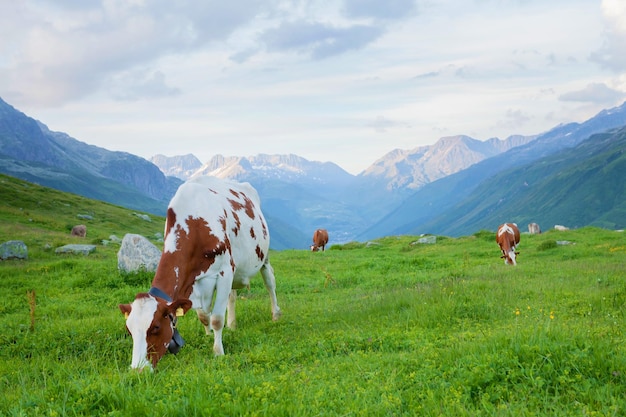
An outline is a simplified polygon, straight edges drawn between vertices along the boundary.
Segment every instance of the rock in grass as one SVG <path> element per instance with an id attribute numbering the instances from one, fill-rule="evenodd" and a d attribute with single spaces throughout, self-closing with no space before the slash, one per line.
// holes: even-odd
<path id="1" fill-rule="evenodd" d="M 126 234 L 123 239 L 120 249 L 117 254 L 118 262 L 118 270 L 125 273 L 136 272 L 143 270 L 151 272 L 155 272 L 157 268 L 161 255 L 161 251 L 145 237 L 137 234 Z"/>
<path id="2" fill-rule="evenodd" d="M 16 240 L 13 240 L 0 244 L 0 260 L 15 259 L 28 259 L 28 249 L 24 242 Z"/>
<path id="3" fill-rule="evenodd" d="M 54 252 L 58 254 L 66 253 L 70 253 L 86 255 L 95 251 L 97 246 L 93 245 L 68 244 L 64 246 L 58 247 Z"/>

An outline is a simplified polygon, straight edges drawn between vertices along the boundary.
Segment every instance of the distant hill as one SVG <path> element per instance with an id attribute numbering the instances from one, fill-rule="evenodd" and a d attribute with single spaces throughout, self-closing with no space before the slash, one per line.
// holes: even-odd
<path id="1" fill-rule="evenodd" d="M 463 135 L 442 138 L 433 145 L 389 152 L 356 177 L 331 162 L 309 161 L 296 155 L 215 156 L 202 164 L 193 154 L 171 157 L 156 155 L 151 161 L 123 152 L 114 152 L 78 141 L 64 133 L 51 131 L 42 123 L 27 116 L 0 100 L 0 172 L 46 186 L 161 216 L 181 181 L 196 175 L 210 175 L 250 182 L 260 193 L 264 213 L 272 231 L 272 249 L 308 249 L 314 229 L 324 227 L 330 231 L 330 244 L 401 234 L 442 233 L 454 235 L 473 232 L 491 224 L 484 212 L 474 215 L 470 206 L 476 193 L 483 193 L 478 205 L 490 203 L 489 197 L 499 195 L 502 184 L 488 182 L 504 171 L 527 166 L 576 146 L 593 135 L 626 125 L 626 105 L 603 111 L 585 122 L 560 125 L 549 131 L 535 136 L 511 136 L 504 140 L 494 138 L 483 142 Z M 593 218 L 563 217 L 562 223 L 571 218 L 572 225 L 587 220 L 596 223 L 606 216 L 606 224 L 615 223 L 608 204 L 602 204 L 608 212 Z M 561 214 L 561 203 L 555 202 L 549 212 Z M 573 186 L 569 191 L 579 201 L 586 201 Z M 533 212 L 536 222 L 547 213 Z M 580 165 L 591 154 L 581 154 Z"/>
<path id="2" fill-rule="evenodd" d="M 391 234 L 422 233 L 441 233 L 446 229 L 438 219 L 446 218 L 448 222 L 459 221 L 467 214 L 456 210 L 456 218 L 449 211 L 461 206 L 466 199 L 470 199 L 482 183 L 498 173 L 531 164 L 548 156 L 558 154 L 577 145 L 592 135 L 625 126 L 626 122 L 626 102 L 620 106 L 609 110 L 604 110 L 592 118 L 582 123 L 571 123 L 558 126 L 539 136 L 533 141 L 477 163 L 464 170 L 428 184 L 417 191 L 392 210 L 380 221 L 358 236 L 362 240 Z M 451 235 L 456 236 L 464 230 L 472 229 L 474 231 L 486 225 L 476 223 L 461 229 L 450 230 Z M 493 187 L 490 191 L 496 195 L 500 191 Z M 584 159 L 587 154 L 579 156 Z M 571 193 L 578 193 L 575 189 Z M 490 226 L 495 229 L 496 225 Z"/>
<path id="3" fill-rule="evenodd" d="M 536 222 L 545 229 L 550 228 L 557 224 L 565 225 L 571 228 L 594 226 L 611 229 L 626 229 L 626 126 L 612 131 L 594 135 L 572 148 L 523 166 L 501 172 L 485 181 L 466 199 L 448 211 L 421 227 L 439 234 L 454 235 L 464 235 L 480 229 L 493 229 L 502 222 L 513 221 L 525 230 L 529 222 Z"/>
<path id="4" fill-rule="evenodd" d="M 21 113 L 0 99 L 0 172 L 53 188 L 159 215 L 164 215 L 167 203 L 181 181 L 172 177 L 166 177 L 156 166 L 141 158 L 125 152 L 114 152 L 78 141 L 63 133 L 50 131 L 45 125 Z"/>

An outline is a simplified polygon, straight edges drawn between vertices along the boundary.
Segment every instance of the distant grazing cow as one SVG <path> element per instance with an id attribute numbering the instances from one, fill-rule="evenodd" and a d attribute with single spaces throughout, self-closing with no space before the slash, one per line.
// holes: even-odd
<path id="1" fill-rule="evenodd" d="M 539 225 L 536 223 L 529 223 L 528 226 L 528 230 L 530 234 L 541 234 L 541 231 Z"/>
<path id="2" fill-rule="evenodd" d="M 71 233 L 72 236 L 82 237 L 86 237 L 86 230 L 87 232 L 86 226 L 81 224 L 82 225 L 77 225 L 72 228 Z"/>
<path id="3" fill-rule="evenodd" d="M 327 230 L 323 229 L 316 229 L 313 235 L 313 243 L 311 246 L 311 251 L 316 252 L 321 248 L 322 251 L 325 251 L 325 246 L 328 242 L 329 239 Z"/>
<path id="4" fill-rule="evenodd" d="M 565 231 L 569 230 L 569 228 L 565 226 L 561 225 L 555 225 L 554 228 L 555 230 L 560 231 Z"/>
<path id="5" fill-rule="evenodd" d="M 505 259 L 505 264 L 509 264 L 516 265 L 516 256 L 520 253 L 515 251 L 516 247 L 520 241 L 520 233 L 516 223 L 506 223 L 499 226 L 496 235 L 496 241 L 500 247 L 502 254 L 501 258 Z"/>
<path id="6" fill-rule="evenodd" d="M 150 289 L 147 293 L 139 293 L 131 304 L 120 304 L 119 308 L 126 317 L 126 326 L 133 339 L 131 368 L 140 370 L 147 367 L 152 370 L 167 351 L 176 353 L 184 342 L 176 329 L 177 317 L 194 308 L 207 333 L 212 329 L 214 334 L 214 355 L 223 355 L 222 332 L 226 317 L 228 327 L 235 328 L 235 311 L 236 289 L 247 287 L 251 278 L 260 271 L 270 296 L 273 320 L 277 320 L 282 315 L 276 298 L 274 273 L 268 258 L 269 236 L 266 222 L 260 208 L 260 199 L 255 189 L 247 183 L 240 183 L 209 177 L 199 177 L 181 185 L 172 199 L 167 210 L 164 237 L 164 249 Z"/>

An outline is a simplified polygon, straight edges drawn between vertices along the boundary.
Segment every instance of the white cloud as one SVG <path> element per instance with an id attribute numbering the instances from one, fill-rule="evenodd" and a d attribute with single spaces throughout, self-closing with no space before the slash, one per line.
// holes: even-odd
<path id="1" fill-rule="evenodd" d="M 604 45 L 596 51 L 591 54 L 591 59 L 612 70 L 618 72 L 626 71 L 626 3 L 622 0 L 602 0 L 601 8 L 606 22 L 605 41 Z"/>
<path id="2" fill-rule="evenodd" d="M 261 37 L 269 51 L 294 51 L 308 54 L 315 59 L 320 59 L 339 54 L 350 50 L 361 49 L 381 36 L 383 32 L 381 28 L 367 25 L 355 25 L 347 27 L 340 27 L 314 22 L 297 21 L 282 23 L 279 27 L 267 30 Z"/>
<path id="3" fill-rule="evenodd" d="M 155 98 L 175 96 L 181 93 L 179 89 L 168 86 L 165 79 L 165 75 L 160 71 L 138 70 L 133 70 L 113 76 L 109 81 L 111 94 L 115 99 L 124 100 L 135 100 L 149 98 L 153 99 Z"/>
<path id="4" fill-rule="evenodd" d="M 103 82 L 117 73 L 155 62 L 161 57 L 195 51 L 205 47 L 210 42 L 224 39 L 241 25 L 245 24 L 261 10 L 260 1 L 219 2 L 185 1 L 129 2 L 125 0 L 105 0 L 107 1 L 86 3 L 73 10 L 66 10 L 76 2 L 55 3 L 53 7 L 45 2 L 31 2 L 27 7 L 21 2 L 3 2 L 3 9 L 9 16 L 23 14 L 27 16 L 24 28 L 0 43 L 0 50 L 9 50 L 13 56 L 2 66 L 0 74 L 5 75 L 5 82 L 0 81 L 0 89 L 46 105 L 55 105 L 87 96 L 103 86 Z"/>
<path id="5" fill-rule="evenodd" d="M 464 2 L 449 0 L 337 0 L 239 0 L 234 2 L 195 0 L 58 0 L 0 1 L 0 96 L 16 108 L 85 142 L 149 157 L 154 154 L 193 153 L 204 160 L 215 154 L 294 153 L 313 160 L 333 160 L 356 174 L 393 147 L 409 149 L 435 142 L 442 135 L 466 134 L 478 139 L 540 133 L 561 122 L 580 121 L 621 100 L 626 89 L 625 2 L 618 0 L 591 2 L 587 0 L 479 0 Z"/>
<path id="6" fill-rule="evenodd" d="M 383 116 L 377 116 L 372 122 L 368 123 L 368 126 L 374 129 L 377 133 L 386 133 L 390 129 L 398 126 L 402 126 L 406 127 L 406 123 L 395 121 L 387 118 Z"/>
<path id="7" fill-rule="evenodd" d="M 609 87 L 603 83 L 591 83 L 581 90 L 568 92 L 559 96 L 559 100 L 563 101 L 584 102 L 612 106 L 626 97 L 626 93 Z"/>
<path id="8" fill-rule="evenodd" d="M 416 0 L 388 0 L 384 1 L 376 0 L 346 0 L 344 4 L 344 13 L 349 17 L 361 18 L 390 19 L 404 19 L 414 14 L 417 7 Z"/>

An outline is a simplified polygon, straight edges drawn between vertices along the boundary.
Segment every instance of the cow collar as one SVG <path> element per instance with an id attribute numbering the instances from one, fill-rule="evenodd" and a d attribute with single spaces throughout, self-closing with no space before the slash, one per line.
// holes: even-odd
<path id="1" fill-rule="evenodd" d="M 156 287 L 151 287 L 148 293 L 149 294 L 153 296 L 161 298 L 168 302 L 168 303 L 172 301 L 171 297 L 170 297 L 165 293 L 163 291 Z"/>
<path id="2" fill-rule="evenodd" d="M 173 334 L 172 339 L 168 347 L 169 353 L 176 354 L 185 343 L 176 326 L 177 322 L 176 316 L 170 314 L 170 319 L 172 323 L 173 330 Z M 165 293 L 157 287 L 151 287 L 148 293 L 153 296 L 161 298 L 170 303 L 172 302 L 172 299 Z"/>

